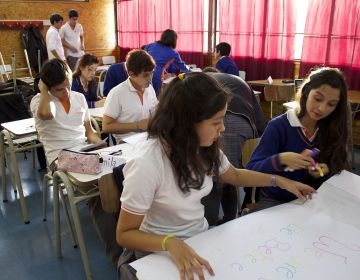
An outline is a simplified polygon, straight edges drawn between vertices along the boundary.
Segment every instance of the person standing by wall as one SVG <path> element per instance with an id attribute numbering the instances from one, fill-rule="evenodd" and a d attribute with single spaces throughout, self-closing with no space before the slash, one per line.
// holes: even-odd
<path id="1" fill-rule="evenodd" d="M 59 59 L 65 62 L 66 62 L 63 45 L 62 46 L 61 38 L 59 32 L 60 29 L 63 23 L 63 17 L 59 14 L 55 13 L 50 16 L 50 21 L 51 25 L 46 34 L 46 43 L 48 55 L 49 60 L 55 58 Z"/>
<path id="2" fill-rule="evenodd" d="M 76 70 L 75 69 L 76 63 L 79 58 L 84 55 L 84 42 L 83 29 L 82 24 L 78 23 L 78 19 L 79 15 L 77 10 L 71 9 L 68 13 L 69 20 L 61 27 L 60 31 L 60 35 L 62 42 L 66 55 L 66 59 L 72 71 Z"/>

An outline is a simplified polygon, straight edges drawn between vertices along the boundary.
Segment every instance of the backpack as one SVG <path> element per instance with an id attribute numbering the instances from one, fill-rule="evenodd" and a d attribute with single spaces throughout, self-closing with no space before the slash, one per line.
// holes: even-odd
<path id="1" fill-rule="evenodd" d="M 22 33 L 21 34 L 21 39 L 24 47 L 27 51 L 30 65 L 35 71 L 37 73 L 39 68 L 38 61 L 38 50 L 40 50 L 40 67 L 48 58 L 46 44 L 44 39 L 38 28 L 33 26 L 28 26 L 30 27 L 25 27 Z"/>

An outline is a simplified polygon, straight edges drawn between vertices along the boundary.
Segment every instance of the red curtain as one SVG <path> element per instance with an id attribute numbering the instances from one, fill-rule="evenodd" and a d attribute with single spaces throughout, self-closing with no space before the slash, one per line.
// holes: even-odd
<path id="1" fill-rule="evenodd" d="M 204 14 L 203 0 L 194 0 L 190 1 L 176 0 L 117 0 L 117 7 L 118 42 L 120 47 L 122 61 L 124 59 L 128 51 L 134 48 L 138 48 L 144 45 L 160 39 L 162 31 L 169 28 L 174 30 L 178 33 L 177 50 L 186 64 L 195 64 L 199 67 L 203 67 L 203 53 Z"/>
<path id="2" fill-rule="evenodd" d="M 240 70 L 246 71 L 247 80 L 265 79 L 270 75 L 274 78 L 293 78 L 294 65 L 293 60 L 296 17 L 293 1 L 285 0 L 222 0 L 218 2 L 219 4 L 219 37 L 220 41 L 228 42 L 232 47 L 231 55 L 237 64 Z"/>
<path id="3" fill-rule="evenodd" d="M 347 82 L 349 88 L 360 90 L 360 1 L 348 0 L 315 0 L 309 2 L 309 6 L 307 14 L 300 70 L 300 76 L 303 77 L 308 73 L 310 68 L 320 64 L 339 68 L 344 72 Z"/>

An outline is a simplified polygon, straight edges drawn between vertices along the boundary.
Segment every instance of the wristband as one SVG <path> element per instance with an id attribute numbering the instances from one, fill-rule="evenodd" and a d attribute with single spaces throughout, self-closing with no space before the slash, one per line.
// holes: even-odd
<path id="1" fill-rule="evenodd" d="M 171 235 L 173 234 L 169 234 L 167 235 L 162 239 L 161 243 L 161 247 L 163 251 L 166 251 L 167 250 L 166 245 L 166 241 L 171 238 L 175 236 Z"/>
<path id="2" fill-rule="evenodd" d="M 271 177 L 271 185 L 272 187 L 276 187 L 277 186 L 276 181 L 276 175 L 272 174 Z"/>

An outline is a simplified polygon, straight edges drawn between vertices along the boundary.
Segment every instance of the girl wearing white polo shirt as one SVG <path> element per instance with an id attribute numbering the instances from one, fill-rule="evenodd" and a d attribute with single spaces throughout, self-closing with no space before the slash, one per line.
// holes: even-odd
<path id="1" fill-rule="evenodd" d="M 204 217 L 204 209 L 200 199 L 210 193 L 213 184 L 212 177 L 219 176 L 222 181 L 234 186 L 278 186 L 293 193 L 302 200 L 306 200 L 314 191 L 311 187 L 279 176 L 234 168 L 219 148 L 218 139 L 224 130 L 224 118 L 227 107 L 228 93 L 211 77 L 204 73 L 191 73 L 181 74 L 172 81 L 161 97 L 156 112 L 150 120 L 148 129 L 149 139 L 143 142 L 142 147 L 138 146 L 134 158 L 129 161 L 124 168 L 124 187 L 121 199 L 122 204 L 117 227 L 117 241 L 126 249 L 119 260 L 119 277 L 124 271 L 128 276 L 129 270 L 125 262 L 130 250 L 135 250 L 135 256 L 139 257 L 149 252 L 167 251 L 179 270 L 181 279 L 193 279 L 193 274 L 197 274 L 200 279 L 204 279 L 203 267 L 214 274 L 210 264 L 200 256 L 188 245 L 183 240 L 207 230 L 209 225 Z"/>

